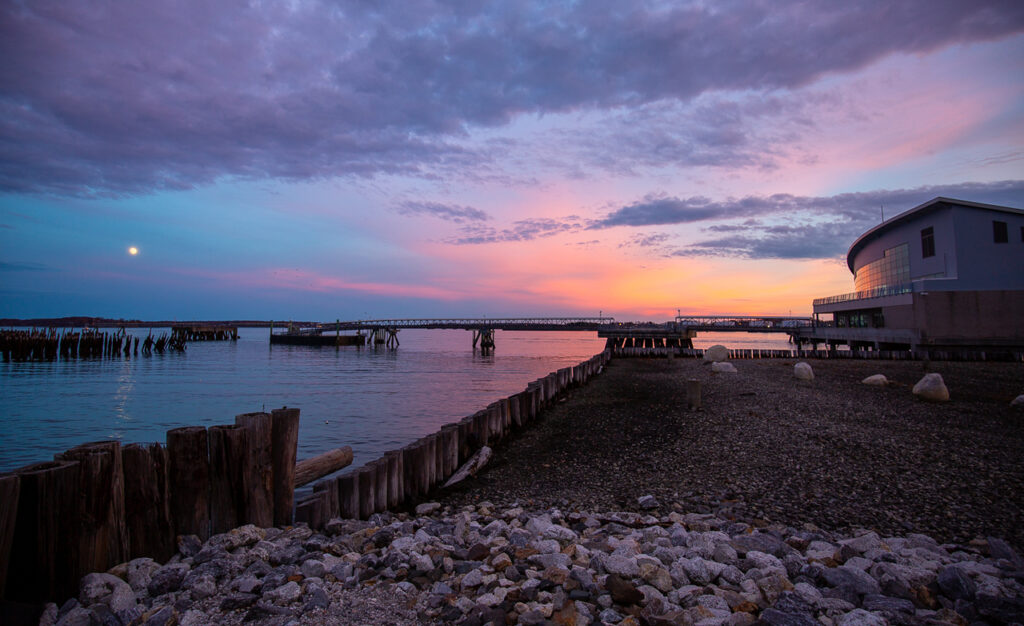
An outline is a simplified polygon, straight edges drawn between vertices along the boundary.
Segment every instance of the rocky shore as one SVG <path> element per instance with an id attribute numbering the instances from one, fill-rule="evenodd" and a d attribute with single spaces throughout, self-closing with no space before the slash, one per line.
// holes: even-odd
<path id="1" fill-rule="evenodd" d="M 776 524 L 761 528 L 704 514 L 647 515 L 631 512 L 596 514 L 552 510 L 529 512 L 520 507 L 501 509 L 487 502 L 452 512 L 433 503 L 421 506 L 418 518 L 386 513 L 366 521 L 334 520 L 322 534 L 299 525 L 285 530 L 243 527 L 201 543 L 194 537 L 181 538 L 179 554 L 162 567 L 149 559 L 137 559 L 106 573 L 83 578 L 80 596 L 59 607 L 49 605 L 42 624 L 346 624 L 483 623 L 745 626 L 758 622 L 778 626 L 871 626 L 887 624 L 1021 623 L 1024 619 L 1024 562 L 1009 545 L 995 537 L 963 545 L 938 543 L 928 536 L 884 537 L 869 530 L 841 536 L 810 525 L 795 528 Z"/>
<path id="2" fill-rule="evenodd" d="M 708 513 L 753 524 L 780 522 L 798 527 L 807 521 L 832 532 L 867 527 L 885 535 L 929 534 L 941 542 L 966 543 L 978 537 L 997 536 L 1024 553 L 1024 408 L 1009 405 L 1024 389 L 1024 364 L 932 362 L 927 370 L 940 373 L 949 389 L 950 401 L 932 404 L 915 398 L 910 389 L 925 375 L 925 363 L 910 361 L 810 361 L 815 380 L 797 380 L 792 359 L 733 360 L 737 373 L 712 373 L 710 365 L 694 359 L 613 359 L 595 383 L 576 391 L 518 436 L 498 448 L 488 469 L 465 484 L 436 496 L 445 504 L 460 506 L 484 500 L 593 511 L 635 510 L 639 495 L 653 494 L 661 505 L 655 512 Z M 703 410 L 687 411 L 686 379 L 700 379 L 703 390 Z M 873 374 L 885 374 L 890 384 L 878 388 L 860 382 Z"/>
<path id="3" fill-rule="evenodd" d="M 333 520 L 321 534 L 300 525 L 284 529 L 239 528 L 201 543 L 196 537 L 179 538 L 179 553 L 164 566 L 143 558 L 83 579 L 80 597 L 47 608 L 43 624 L 415 624 L 420 623 L 699 624 L 703 626 L 915 624 L 1024 623 L 1024 562 L 1019 555 L 1024 534 L 1024 412 L 1008 403 L 1024 389 L 1024 369 L 1014 364 L 934 363 L 949 387 L 951 401 L 932 405 L 915 399 L 909 390 L 924 373 L 921 362 L 812 362 L 814 380 L 795 380 L 792 360 L 734 361 L 737 373 L 715 374 L 700 361 L 614 360 L 595 383 L 575 392 L 522 433 L 500 445 L 486 470 L 412 511 L 374 515 L 369 521 Z M 704 410 L 686 410 L 685 381 L 702 380 Z M 892 383 L 880 388 L 861 384 L 863 377 L 883 372 Z"/>

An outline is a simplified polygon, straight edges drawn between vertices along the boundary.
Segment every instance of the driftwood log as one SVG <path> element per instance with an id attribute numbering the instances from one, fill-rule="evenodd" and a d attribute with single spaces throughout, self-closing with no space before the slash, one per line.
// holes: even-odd
<path id="1" fill-rule="evenodd" d="M 300 461 L 295 464 L 294 477 L 294 487 L 300 487 L 350 465 L 353 460 L 353 452 L 350 446 L 343 447 L 329 451 L 312 458 Z"/>
<path id="2" fill-rule="evenodd" d="M 456 484 L 469 477 L 474 475 L 490 461 L 492 454 L 492 449 L 487 446 L 483 446 L 444 484 L 446 488 Z"/>

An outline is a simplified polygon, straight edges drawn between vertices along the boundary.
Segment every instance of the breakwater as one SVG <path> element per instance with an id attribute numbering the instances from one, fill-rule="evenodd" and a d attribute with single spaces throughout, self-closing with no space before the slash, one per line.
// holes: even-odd
<path id="1" fill-rule="evenodd" d="M 353 473 L 315 483 L 312 495 L 293 505 L 297 474 L 311 481 L 352 462 L 351 449 L 327 461 L 315 460 L 298 469 L 295 462 L 299 423 L 298 408 L 237 415 L 233 425 L 184 427 L 168 430 L 165 444 L 123 446 L 117 440 L 83 444 L 55 456 L 53 461 L 27 465 L 0 479 L 0 599 L 37 603 L 71 595 L 83 573 L 105 570 L 129 558 L 148 557 L 164 560 L 174 553 L 176 536 L 194 535 L 201 540 L 246 524 L 264 527 L 289 525 L 295 518 L 319 529 L 332 517 L 363 517 L 417 500 L 448 479 L 462 463 L 484 447 L 494 445 L 535 418 L 539 412 L 568 388 L 583 384 L 600 371 L 610 357 L 606 351 L 575 366 L 560 369 L 529 384 L 524 391 L 493 403 L 486 409 L 370 463 Z"/>
<path id="2" fill-rule="evenodd" d="M 575 366 L 562 368 L 528 384 L 525 390 L 492 403 L 488 407 L 397 450 L 392 451 L 352 472 L 318 482 L 313 488 L 313 494 L 297 504 L 296 518 L 320 529 L 333 517 L 358 518 L 365 519 L 375 513 L 398 507 L 417 500 L 444 483 L 464 464 L 485 447 L 491 447 L 534 420 L 540 412 L 568 389 L 584 384 L 601 371 L 611 358 L 610 352 L 605 351 Z"/>

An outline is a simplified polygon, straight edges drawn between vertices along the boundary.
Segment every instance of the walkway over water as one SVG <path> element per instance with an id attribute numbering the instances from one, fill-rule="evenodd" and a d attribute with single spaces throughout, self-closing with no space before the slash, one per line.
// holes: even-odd
<path id="1" fill-rule="evenodd" d="M 614 325 L 614 318 L 608 317 L 539 317 L 535 318 L 458 318 L 388 319 L 349 321 L 322 324 L 324 328 L 336 328 L 343 331 L 350 330 L 371 330 L 379 328 L 410 329 L 455 329 L 474 330 L 487 329 L 496 330 L 563 331 L 567 330 L 582 331 L 595 331 L 603 326 Z"/>

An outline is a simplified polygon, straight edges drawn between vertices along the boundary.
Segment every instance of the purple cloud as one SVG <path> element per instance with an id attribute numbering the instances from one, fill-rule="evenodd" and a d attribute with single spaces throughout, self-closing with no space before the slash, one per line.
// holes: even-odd
<path id="1" fill-rule="evenodd" d="M 469 221 L 486 221 L 490 219 L 490 215 L 478 209 L 471 207 L 428 202 L 407 201 L 401 204 L 396 208 L 397 212 L 403 215 L 428 215 L 456 223 L 461 223 Z"/>
<path id="2" fill-rule="evenodd" d="M 643 227 L 657 225 L 691 224 L 705 221 L 743 219 L 740 223 L 711 223 L 702 230 L 721 236 L 695 242 L 684 248 L 668 247 L 666 233 L 635 235 L 626 245 L 641 247 L 658 246 L 666 256 L 716 256 L 720 257 L 802 259 L 840 257 L 857 237 L 880 220 L 882 209 L 888 219 L 937 196 L 967 199 L 973 201 L 1020 207 L 1024 197 L 1024 179 L 989 183 L 972 183 L 841 194 L 825 197 L 807 197 L 784 194 L 715 201 L 700 197 L 686 198 L 651 196 L 616 210 L 587 227 L 593 229 L 621 226 Z"/>
<path id="3" fill-rule="evenodd" d="M 185 188 L 227 177 L 299 180 L 389 173 L 422 176 L 463 175 L 490 163 L 489 150 L 467 147 L 462 140 L 473 127 L 504 125 L 519 114 L 632 107 L 662 100 L 686 101 L 712 91 L 792 89 L 828 74 L 854 70 L 891 53 L 923 53 L 953 44 L 991 40 L 1023 31 L 1024 5 L 1018 2 L 878 2 L 803 4 L 730 2 L 665 8 L 608 2 L 550 5 L 520 3 L 488 5 L 426 3 L 244 3 L 216 2 L 73 3 L 63 2 L 5 3 L 0 14 L 0 190 L 78 195 L 140 193 L 159 188 Z M 708 138 L 695 133 L 664 143 L 662 158 L 712 163 L 731 154 L 702 146 L 742 146 L 743 138 L 719 123 Z"/>

